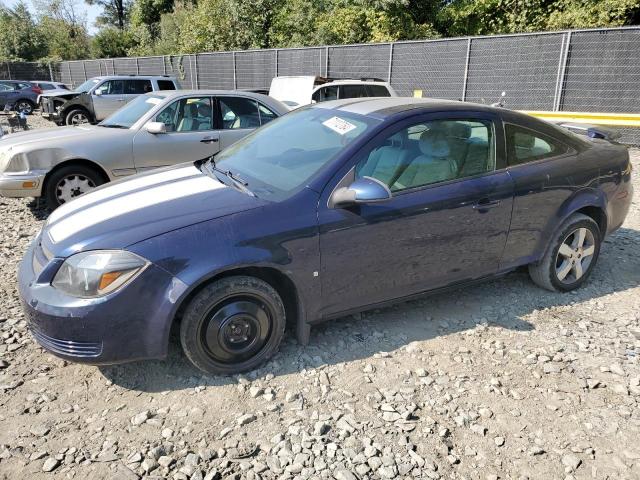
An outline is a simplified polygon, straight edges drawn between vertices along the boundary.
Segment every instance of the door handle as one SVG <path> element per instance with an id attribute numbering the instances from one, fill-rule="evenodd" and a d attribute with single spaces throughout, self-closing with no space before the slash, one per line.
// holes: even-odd
<path id="1" fill-rule="evenodd" d="M 202 143 L 215 143 L 219 141 L 219 139 L 218 138 L 210 137 L 205 137 L 199 141 Z"/>
<path id="2" fill-rule="evenodd" d="M 500 205 L 501 201 L 500 200 L 496 200 L 482 199 L 484 200 L 480 200 L 473 205 L 473 209 L 478 210 L 485 210 L 489 209 L 494 208 Z"/>

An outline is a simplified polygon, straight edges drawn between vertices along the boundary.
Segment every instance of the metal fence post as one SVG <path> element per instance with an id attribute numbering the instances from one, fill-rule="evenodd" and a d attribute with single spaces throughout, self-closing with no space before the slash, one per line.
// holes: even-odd
<path id="1" fill-rule="evenodd" d="M 8 77 L 10 77 L 7 79 L 11 80 L 12 78 L 11 73 L 10 62 L 6 62 L 7 66 Z"/>
<path id="2" fill-rule="evenodd" d="M 275 49 L 275 77 L 278 77 L 278 69 L 279 53 L 279 49 Z"/>
<path id="3" fill-rule="evenodd" d="M 392 73 L 393 58 L 394 46 L 394 42 L 390 43 L 389 59 L 388 72 L 388 82 L 391 83 Z"/>
<path id="4" fill-rule="evenodd" d="M 232 52 L 233 68 L 233 79 L 234 89 L 237 89 L 237 81 L 236 62 L 236 52 L 234 51 Z"/>
<path id="5" fill-rule="evenodd" d="M 329 64 L 329 48 L 327 45 L 325 48 L 325 75 L 323 76 L 328 77 L 329 75 L 329 70 L 328 72 Z"/>
<path id="6" fill-rule="evenodd" d="M 84 78 L 85 82 L 87 80 L 86 65 L 84 60 L 83 59 L 82 63 Z"/>
<path id="7" fill-rule="evenodd" d="M 461 100 L 466 102 L 466 98 L 468 79 L 468 72 L 469 68 L 470 58 L 471 43 L 472 39 L 469 37 L 467 40 L 467 45 L 465 65 L 464 75 L 463 82 L 462 95 Z"/>
<path id="8" fill-rule="evenodd" d="M 52 82 L 55 81 L 53 74 L 53 71 L 51 65 L 51 61 L 50 63 L 49 61 L 48 66 L 50 77 L 50 79 Z"/>
<path id="9" fill-rule="evenodd" d="M 112 74 L 114 75 L 116 74 L 115 63 L 114 59 L 111 59 L 112 67 Z"/>
<path id="10" fill-rule="evenodd" d="M 564 85 L 566 69 L 568 61 L 568 56 L 570 47 L 572 31 L 568 31 L 566 35 L 566 42 L 563 43 L 564 49 L 560 60 L 556 88 L 556 93 L 554 101 L 553 111 L 559 111 L 561 106 L 564 89 Z"/>
<path id="11" fill-rule="evenodd" d="M 163 68 L 163 75 L 165 75 L 167 74 L 166 59 L 164 55 L 160 58 L 162 58 Z"/>
<path id="12" fill-rule="evenodd" d="M 139 57 L 135 57 L 136 69 L 136 75 L 139 75 Z"/>
<path id="13" fill-rule="evenodd" d="M 67 62 L 68 71 L 70 82 L 73 85 L 71 86 L 75 86 L 74 83 L 70 66 L 70 62 Z"/>
<path id="14" fill-rule="evenodd" d="M 193 57 L 194 61 L 194 65 L 192 73 L 192 84 L 194 79 L 195 79 L 195 89 L 199 88 L 198 70 L 197 63 L 197 54 L 194 54 Z"/>

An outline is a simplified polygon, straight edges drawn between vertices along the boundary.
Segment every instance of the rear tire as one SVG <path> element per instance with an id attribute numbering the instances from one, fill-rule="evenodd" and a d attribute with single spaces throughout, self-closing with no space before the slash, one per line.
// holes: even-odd
<path id="1" fill-rule="evenodd" d="M 599 254 L 602 239 L 600 230 L 597 223 L 591 218 L 585 215 L 576 213 L 570 216 L 552 238 L 551 242 L 543 258 L 537 263 L 529 265 L 529 272 L 532 279 L 537 285 L 550 291 L 566 292 L 579 288 L 588 278 L 596 264 Z"/>
<path id="2" fill-rule="evenodd" d="M 43 193 L 47 206 L 50 210 L 54 210 L 61 205 L 97 187 L 105 182 L 103 176 L 93 168 L 81 165 L 68 165 L 55 171 L 47 178 L 43 189 Z"/>
<path id="3" fill-rule="evenodd" d="M 89 113 L 84 109 L 73 109 L 66 114 L 65 119 L 65 124 L 73 126 L 85 124 L 90 123 L 91 119 Z"/>
<path id="4" fill-rule="evenodd" d="M 32 114 L 35 108 L 35 104 L 29 100 L 27 99 L 22 99 L 17 101 L 14 107 L 15 111 L 19 112 L 23 111 L 28 115 Z"/>
<path id="5" fill-rule="evenodd" d="M 236 276 L 222 279 L 208 285 L 195 295 L 186 308 L 180 327 L 180 339 L 185 354 L 194 366 L 209 374 L 231 375 L 255 369 L 268 360 L 277 350 L 284 336 L 286 321 L 285 308 L 279 295 L 271 285 L 255 277 L 243 276 Z"/>

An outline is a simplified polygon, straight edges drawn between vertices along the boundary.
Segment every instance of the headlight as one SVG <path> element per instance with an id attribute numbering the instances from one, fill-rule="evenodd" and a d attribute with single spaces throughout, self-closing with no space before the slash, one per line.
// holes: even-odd
<path id="1" fill-rule="evenodd" d="M 9 148 L 1 150 L 0 151 L 0 172 L 4 172 L 6 169 L 9 162 L 11 158 L 11 147 L 9 147 Z"/>
<path id="2" fill-rule="evenodd" d="M 145 269 L 149 263 L 141 257 L 126 251 L 90 251 L 77 254 L 67 258 L 56 274 L 52 282 L 53 287 L 69 295 L 84 298 L 100 297 L 115 291 L 124 285 Z"/>

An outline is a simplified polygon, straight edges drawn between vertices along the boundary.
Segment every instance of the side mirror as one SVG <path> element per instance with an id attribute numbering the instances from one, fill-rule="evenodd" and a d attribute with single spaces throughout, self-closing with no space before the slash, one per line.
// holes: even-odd
<path id="1" fill-rule="evenodd" d="M 167 133 L 166 125 L 162 122 L 150 122 L 145 125 L 145 129 L 148 133 L 156 135 L 157 134 L 163 134 Z"/>
<path id="2" fill-rule="evenodd" d="M 391 198 L 391 192 L 385 184 L 374 178 L 366 176 L 356 180 L 347 187 L 342 187 L 335 190 L 332 195 L 331 202 L 334 206 L 341 207 L 345 207 L 350 205 L 366 203 L 374 203 L 383 202 Z"/>
<path id="3" fill-rule="evenodd" d="M 94 95 L 98 96 L 102 96 L 103 94 L 102 90 L 98 89 L 94 91 Z"/>

